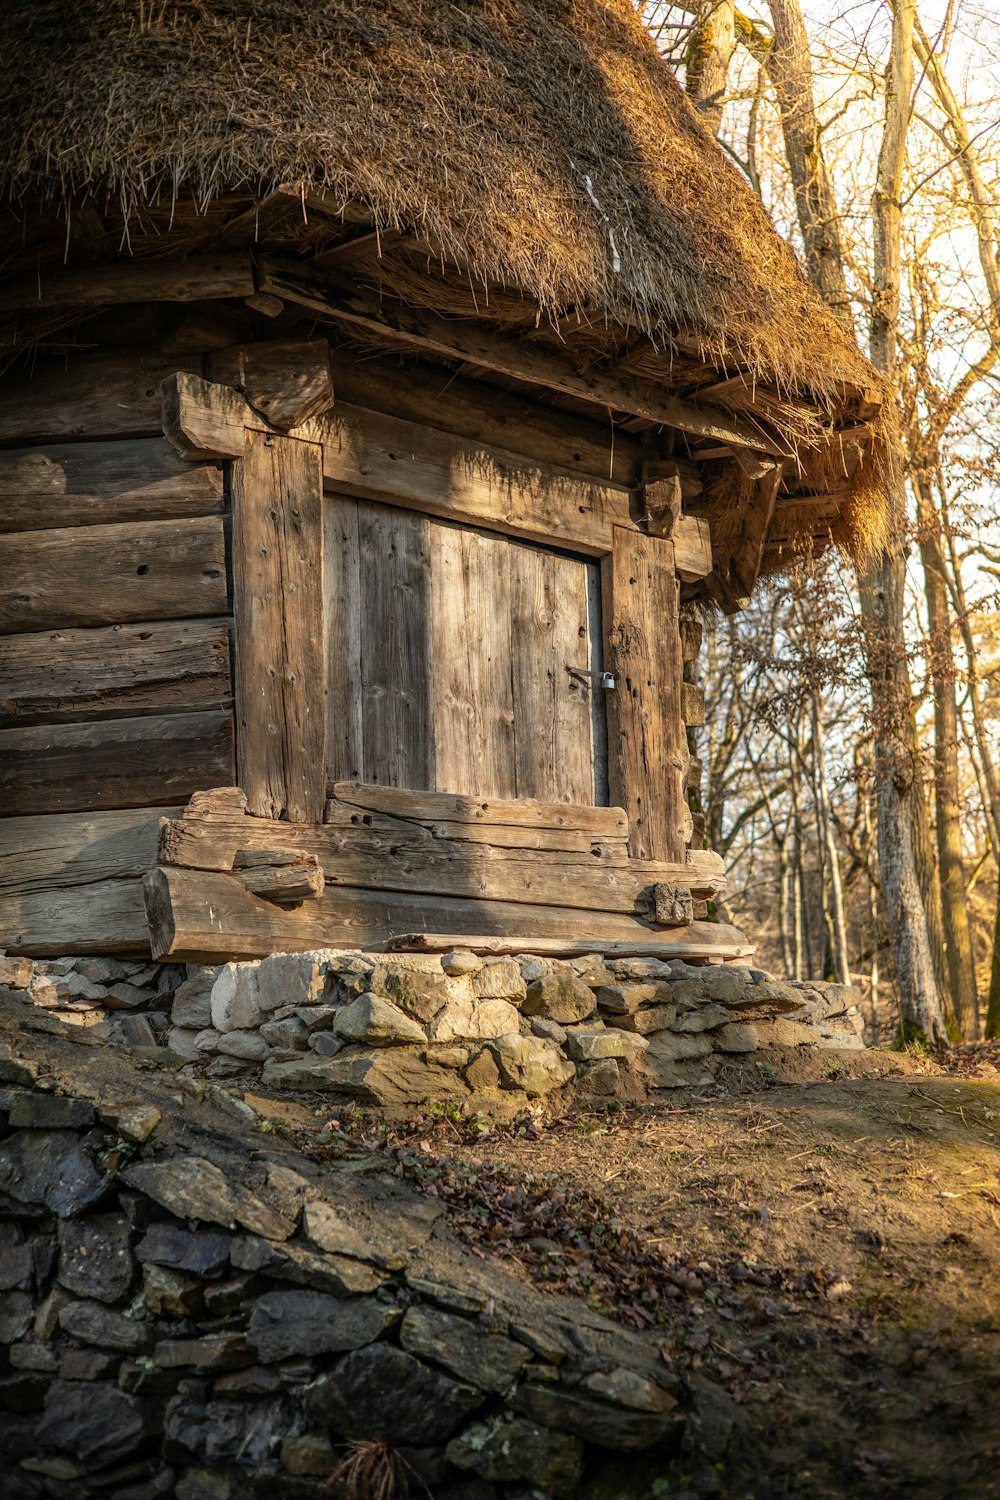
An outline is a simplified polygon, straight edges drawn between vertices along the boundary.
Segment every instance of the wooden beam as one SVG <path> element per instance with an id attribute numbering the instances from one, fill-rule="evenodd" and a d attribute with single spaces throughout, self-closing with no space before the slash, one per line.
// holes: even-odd
<path id="1" fill-rule="evenodd" d="M 235 626 L 235 677 L 239 779 L 251 813 L 301 822 L 321 821 L 325 799 L 325 651 L 322 576 L 323 539 L 322 452 L 318 446 L 288 437 L 248 431 L 244 454 L 233 467 L 232 571 Z"/>
<path id="2" fill-rule="evenodd" d="M 316 856 L 330 882 L 352 886 L 478 895 L 541 904 L 575 905 L 598 910 L 631 909 L 631 903 L 660 880 L 687 887 L 701 897 L 715 896 L 725 888 L 722 858 L 708 850 L 688 851 L 677 863 L 622 860 L 617 840 L 610 845 L 594 840 L 583 850 L 496 844 L 449 836 L 461 824 L 411 821 L 354 808 L 357 821 L 294 826 L 282 821 L 249 816 L 235 803 L 228 811 L 217 793 L 198 795 L 181 818 L 163 826 L 158 857 L 165 864 L 224 872 L 231 869 L 237 849 L 294 847 Z M 582 884 L 579 893 L 569 888 L 574 881 Z"/>
<path id="3" fill-rule="evenodd" d="M 0 725 L 9 727 L 46 720 L 50 722 L 180 709 L 226 707 L 231 703 L 229 621 L 218 619 L 166 621 L 0 637 Z"/>
<path id="4" fill-rule="evenodd" d="M 259 271 L 259 288 L 341 323 L 361 328 L 398 347 L 414 348 L 497 371 L 530 384 L 540 385 L 614 411 L 623 411 L 700 436 L 782 456 L 791 455 L 789 449 L 752 422 L 706 408 L 700 409 L 677 399 L 650 394 L 645 382 L 601 372 L 581 374 L 556 355 L 468 320 L 451 319 L 384 300 L 374 301 L 350 289 L 341 289 L 311 277 L 301 266 L 264 258 Z"/>
<path id="5" fill-rule="evenodd" d="M 596 557 L 610 550 L 614 527 L 631 527 L 628 490 L 613 484 L 602 484 L 527 461 L 524 456 L 474 443 L 425 426 L 338 403 L 333 411 L 293 429 L 289 436 L 321 445 L 324 485 L 331 492 L 389 502 L 467 524 L 481 525 L 523 538 L 563 545 Z M 185 374 L 164 383 L 163 432 L 178 451 L 195 459 L 234 457 L 242 454 L 245 428 L 272 430 L 235 390 Z"/>
<path id="6" fill-rule="evenodd" d="M 222 473 L 214 463 L 198 465 L 182 460 L 161 437 L 104 442 L 80 442 L 0 451 L 0 523 L 6 533 L 127 521 L 133 524 L 152 520 L 221 513 L 224 507 Z"/>
<path id="7" fill-rule="evenodd" d="M 456 375 L 454 371 L 410 356 L 404 363 L 397 353 L 374 358 L 336 347 L 330 353 L 331 372 L 338 401 L 440 429 L 573 473 L 631 488 L 639 482 L 643 451 L 641 441 L 611 422 L 606 412 L 594 413 L 594 419 L 573 415 L 494 385 Z"/>
<path id="8" fill-rule="evenodd" d="M 36 531 L 0 536 L 0 555 L 4 560 L 4 575 L 0 590 L 0 634 L 220 614 L 227 611 L 226 558 L 222 517 L 213 516 Z"/>
<path id="9" fill-rule="evenodd" d="M 267 341 L 241 345 L 214 352 L 209 358 L 212 381 L 237 388 L 245 397 L 250 406 L 276 428 L 287 431 L 326 411 L 333 405 L 334 393 L 329 364 L 329 345 L 325 339 Z"/>
<path id="10" fill-rule="evenodd" d="M 731 566 L 746 593 L 751 594 L 759 576 L 766 540 L 774 514 L 783 473 L 783 465 L 777 465 L 759 479 L 755 488 L 753 500 L 744 517 L 742 541 L 738 551 L 734 555 Z"/>
<path id="11" fill-rule="evenodd" d="M 296 905 L 303 901 L 316 899 L 324 893 L 324 872 L 314 856 L 300 850 L 288 848 L 280 848 L 263 851 L 241 849 L 236 852 L 232 872 L 249 893 L 282 905 Z"/>
<path id="12" fill-rule="evenodd" d="M 509 942 L 516 933 L 519 951 L 537 951 L 536 944 L 555 939 L 563 952 L 594 952 L 619 941 L 643 946 L 642 950 L 682 958 L 685 950 L 671 929 L 657 929 L 627 915 L 582 913 L 578 910 L 395 892 L 365 891 L 327 886 L 322 898 L 288 910 L 250 895 L 233 875 L 159 866 L 145 877 L 144 891 L 153 955 L 159 959 L 211 962 L 261 958 L 278 951 L 291 952 L 322 948 L 384 948 L 392 939 L 421 932 L 454 935 L 457 942 L 465 933 L 479 943 L 485 936 Z M 730 956 L 718 938 L 725 938 L 725 930 L 715 924 L 700 924 L 696 939 L 709 938 L 709 952 L 718 957 Z M 740 942 L 741 954 L 753 951 Z"/>
<path id="13" fill-rule="evenodd" d="M 674 527 L 672 537 L 677 575 L 683 582 L 695 582 L 705 577 L 711 572 L 713 564 L 710 524 L 708 520 L 702 517 L 680 515 Z"/>
<path id="14" fill-rule="evenodd" d="M 628 817 L 622 807 L 598 807 L 564 804 L 548 804 L 529 798 L 510 799 L 484 798 L 449 793 L 416 791 L 393 787 L 341 782 L 331 788 L 331 804 L 327 808 L 327 820 L 333 822 L 336 803 L 361 811 L 382 813 L 401 819 L 430 823 L 440 821 L 461 824 L 488 824 L 518 827 L 580 831 L 595 839 L 628 837 Z"/>
<path id="15" fill-rule="evenodd" d="M 249 256 L 192 255 L 185 258 L 165 260 L 119 260 L 107 264 L 43 269 L 0 283 L 0 315 L 49 308 L 80 308 L 142 302 L 192 302 L 252 295 L 255 290 L 253 270 Z"/>
<path id="16" fill-rule="evenodd" d="M 488 955 L 516 955 L 528 952 L 541 956 L 564 957 L 585 956 L 596 953 L 606 960 L 629 957 L 651 957 L 663 960 L 678 959 L 695 964 L 730 962 L 752 956 L 756 951 L 739 929 L 726 924 L 692 921 L 688 927 L 671 929 L 662 935 L 651 933 L 646 940 L 639 939 L 595 942 L 586 938 L 576 940 L 530 936 L 499 937 L 452 932 L 442 933 L 410 932 L 391 939 L 385 944 L 387 951 L 445 952 L 457 947 Z"/>
<path id="17" fill-rule="evenodd" d="M 139 807 L 185 799 L 200 786 L 232 780 L 232 715 L 227 711 L 211 711 L 0 730 L 0 805 L 12 815 L 39 814 L 116 807 Z"/>
<path id="18" fill-rule="evenodd" d="M 160 437 L 162 420 L 161 381 L 178 371 L 201 372 L 201 356 L 175 354 L 170 356 L 128 350 L 109 353 L 64 356 L 58 360 L 40 357 L 25 371 L 8 372 L 0 383 L 0 444 L 9 445 L 84 439 L 89 443 L 105 438 Z"/>
<path id="19" fill-rule="evenodd" d="M 630 827 L 629 853 L 638 859 L 682 860 L 685 824 L 683 730 L 680 707 L 682 669 L 678 617 L 678 588 L 671 542 L 616 529 L 613 550 L 603 565 L 602 603 L 605 616 L 606 664 L 615 677 L 615 688 L 607 693 L 610 796 L 626 810 Z"/>

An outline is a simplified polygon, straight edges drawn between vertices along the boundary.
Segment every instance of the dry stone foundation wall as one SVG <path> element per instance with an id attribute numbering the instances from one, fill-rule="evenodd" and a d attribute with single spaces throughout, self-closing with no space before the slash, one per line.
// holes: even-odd
<path id="1" fill-rule="evenodd" d="M 123 1061 L 111 1068 L 103 1049 L 32 1012 L 25 1000 L 1 995 L 0 1054 L 0 1491 L 6 1500 L 213 1500 L 428 1495 L 437 1500 L 556 1500 L 581 1494 L 581 1481 L 618 1455 L 670 1462 L 706 1411 L 714 1424 L 719 1459 L 741 1414 L 716 1387 L 684 1385 L 652 1342 L 613 1324 L 581 1303 L 547 1297 L 484 1262 L 449 1237 L 440 1207 L 384 1172 L 377 1181 L 350 1162 L 322 1165 L 257 1129 L 255 1111 L 217 1084 Z M 396 1486 L 380 1491 L 373 1482 L 389 1466 Z"/>
<path id="2" fill-rule="evenodd" d="M 772 1046 L 845 1050 L 863 1048 L 859 992 L 837 984 L 781 982 L 753 967 L 593 955 L 564 962 L 531 956 L 487 958 L 460 949 L 440 956 L 330 951 L 213 966 L 144 965 L 100 958 L 40 960 L 0 959 L 0 980 L 61 1017 L 93 1028 L 112 1045 L 167 1048 L 182 1064 L 203 1067 L 217 1080 L 254 1070 L 268 1089 L 319 1090 L 378 1107 L 404 1109 L 430 1099 L 480 1107 L 501 1106 L 566 1090 L 583 1098 L 640 1100 L 665 1090 L 709 1082 L 722 1059 L 751 1057 Z"/>

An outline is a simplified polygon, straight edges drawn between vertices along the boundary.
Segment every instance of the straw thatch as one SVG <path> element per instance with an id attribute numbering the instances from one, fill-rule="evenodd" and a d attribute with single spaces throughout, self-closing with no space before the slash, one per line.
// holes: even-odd
<path id="1" fill-rule="evenodd" d="M 678 343 L 724 373 L 739 367 L 784 397 L 792 392 L 814 406 L 828 426 L 848 413 L 850 394 L 876 382 L 852 338 L 812 290 L 750 189 L 704 128 L 625 0 L 322 0 L 6 0 L 0 19 L 7 84 L 0 102 L 0 180 L 10 203 L 34 210 L 92 199 L 141 224 L 148 204 L 170 202 L 205 210 L 224 192 L 263 193 L 280 182 L 319 187 L 369 210 L 377 225 L 414 232 L 471 286 L 513 288 L 551 318 L 582 308 L 592 324 L 646 333 L 665 355 Z M 881 542 L 884 500 L 851 523 L 856 546 Z M 808 447 L 817 418 L 805 412 L 800 436 Z"/>

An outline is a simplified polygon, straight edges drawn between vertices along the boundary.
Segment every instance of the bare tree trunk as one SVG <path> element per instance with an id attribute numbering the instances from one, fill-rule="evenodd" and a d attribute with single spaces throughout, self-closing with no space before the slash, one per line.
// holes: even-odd
<path id="1" fill-rule="evenodd" d="M 955 664 L 952 651 L 951 619 L 939 520 L 929 482 L 921 477 L 916 482 L 919 510 L 921 555 L 925 582 L 929 633 L 929 658 L 934 702 L 935 744 L 934 776 L 938 865 L 950 996 L 959 1033 L 965 1038 L 976 1038 L 980 1035 L 975 969 L 962 849 Z"/>
<path id="2" fill-rule="evenodd" d="M 728 75 L 735 44 L 735 20 L 733 0 L 699 0 L 686 55 L 686 89 L 711 132 L 718 136 L 726 95 Z"/>
<path id="3" fill-rule="evenodd" d="M 827 780 L 824 733 L 818 695 L 814 688 L 811 694 L 812 744 L 812 758 L 819 831 L 828 879 L 829 901 L 824 903 L 828 911 L 830 945 L 834 978 L 841 984 L 850 984 L 850 968 L 842 874 L 834 833 Z"/>
<path id="4" fill-rule="evenodd" d="M 767 60 L 767 71 L 775 89 L 781 119 L 786 156 L 789 164 L 796 201 L 797 215 L 804 243 L 807 275 L 834 313 L 853 331 L 850 299 L 846 283 L 838 204 L 826 168 L 814 98 L 808 37 L 802 17 L 799 0 L 768 0 L 774 31 L 774 41 Z"/>
<path id="5" fill-rule="evenodd" d="M 912 705 L 905 649 L 905 559 L 898 547 L 859 576 L 862 609 L 869 637 L 869 668 L 880 716 L 875 738 L 875 776 L 878 805 L 878 838 L 881 882 L 888 912 L 901 1009 L 905 1021 L 931 1043 L 947 1039 L 935 975 L 923 898 L 917 873 L 912 834 L 914 785 L 919 773 L 912 742 Z M 874 365 L 891 378 L 896 372 L 900 274 L 900 193 L 913 85 L 913 0 L 897 0 L 893 20 L 891 65 L 886 78 L 885 118 L 873 204 L 874 244 L 870 352 Z"/>

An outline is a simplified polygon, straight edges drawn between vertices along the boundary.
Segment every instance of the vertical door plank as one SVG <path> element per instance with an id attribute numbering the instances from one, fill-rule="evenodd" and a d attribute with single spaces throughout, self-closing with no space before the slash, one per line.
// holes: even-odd
<path id="1" fill-rule="evenodd" d="M 682 669 L 678 615 L 679 587 L 674 568 L 672 543 L 615 527 L 612 553 L 604 560 L 602 583 L 606 638 L 606 664 L 616 677 L 616 688 L 608 693 L 609 789 L 612 804 L 622 806 L 628 814 L 631 829 L 629 847 L 632 857 L 661 861 L 684 860 L 683 733 L 680 704 Z"/>
<path id="2" fill-rule="evenodd" d="M 517 796 L 514 748 L 514 715 L 512 689 L 510 549 L 506 539 L 440 523 L 431 523 L 433 592 L 431 633 L 434 673 L 435 790 L 498 797 Z"/>
<path id="3" fill-rule="evenodd" d="M 327 496 L 325 500 L 323 581 L 326 625 L 327 726 L 326 734 L 327 781 L 366 780 L 363 746 L 362 680 L 362 616 L 359 547 L 359 502 L 348 498 Z"/>
<path id="4" fill-rule="evenodd" d="M 517 796 L 592 806 L 596 802 L 592 713 L 592 661 L 587 594 L 587 565 L 580 561 L 533 547 L 510 545 L 514 717 Z"/>
<path id="5" fill-rule="evenodd" d="M 432 788 L 433 766 L 431 736 L 432 693 L 428 631 L 430 608 L 430 549 L 428 543 L 428 519 L 420 514 L 370 502 L 358 502 L 361 645 L 361 682 L 364 777 L 370 783 L 418 789 Z"/>
<path id="6" fill-rule="evenodd" d="M 322 564 L 323 544 L 322 450 L 320 446 L 294 439 L 246 430 L 244 455 L 233 466 L 233 562 L 238 776 L 252 814 L 303 822 L 322 822 L 325 797 L 325 693 Z"/>

